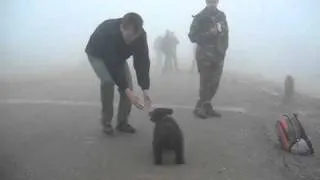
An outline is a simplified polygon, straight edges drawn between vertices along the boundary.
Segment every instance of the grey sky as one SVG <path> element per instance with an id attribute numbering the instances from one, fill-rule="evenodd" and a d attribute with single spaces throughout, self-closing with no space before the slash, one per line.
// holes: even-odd
<path id="1" fill-rule="evenodd" d="M 187 35 L 192 18 L 190 18 L 204 7 L 205 1 L 165 0 L 158 1 L 148 0 L 138 0 L 134 1 L 124 0 L 54 0 L 2 0 L 1 5 L 1 29 L 5 33 L 1 33 L 1 52 L 7 61 L 17 61 L 23 64 L 51 61 L 61 62 L 66 61 L 71 62 L 78 61 L 83 54 L 83 49 L 90 34 L 99 23 L 105 19 L 119 17 L 129 11 L 134 11 L 139 13 L 143 16 L 150 43 L 152 49 L 152 41 L 157 35 L 161 35 L 167 28 L 175 32 L 181 42 L 178 51 L 182 61 L 190 61 L 192 54 L 191 45 L 188 40 Z M 270 0 L 266 1 L 252 0 L 221 0 L 220 8 L 226 12 L 230 28 L 230 43 L 229 58 L 233 61 L 245 61 L 255 67 L 280 69 L 292 61 L 291 69 L 295 69 L 295 65 L 302 62 L 309 62 L 314 65 L 304 65 L 306 69 L 313 69 L 315 64 L 319 67 L 319 58 L 320 36 L 318 32 L 320 25 L 320 17 L 317 11 L 320 4 L 317 0 L 300 1 L 296 0 Z"/>

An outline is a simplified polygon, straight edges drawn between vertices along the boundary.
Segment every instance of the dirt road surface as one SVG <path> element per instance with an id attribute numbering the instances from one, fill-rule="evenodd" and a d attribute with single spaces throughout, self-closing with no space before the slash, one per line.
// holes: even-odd
<path id="1" fill-rule="evenodd" d="M 283 107 L 279 105 L 281 98 L 281 89 L 272 83 L 259 78 L 242 76 L 226 73 L 222 81 L 220 89 L 214 101 L 214 105 L 222 112 L 223 117 L 219 119 L 200 120 L 193 116 L 192 109 L 197 99 L 198 75 L 183 73 L 168 75 L 153 75 L 152 80 L 152 87 L 151 92 L 155 106 L 173 107 L 174 111 L 174 116 L 184 132 L 185 138 L 185 147 L 186 165 L 179 166 L 173 165 L 170 155 L 166 156 L 167 166 L 157 167 L 152 164 L 152 151 L 151 146 L 153 125 L 144 112 L 134 109 L 130 118 L 132 124 L 139 131 L 133 135 L 126 135 L 118 133 L 113 137 L 108 137 L 102 133 L 99 121 L 99 84 L 95 76 L 89 71 L 82 72 L 72 71 L 49 76 L 37 77 L 16 77 L 8 76 L 0 78 L 0 180 L 7 180 L 320 180 L 320 156 L 316 153 L 320 146 L 320 100 L 303 95 L 298 95 L 294 105 L 290 107 Z M 274 124 L 281 114 L 290 111 L 299 112 L 301 120 L 314 144 L 316 154 L 311 157 L 297 157 L 279 150 L 274 132 Z"/>

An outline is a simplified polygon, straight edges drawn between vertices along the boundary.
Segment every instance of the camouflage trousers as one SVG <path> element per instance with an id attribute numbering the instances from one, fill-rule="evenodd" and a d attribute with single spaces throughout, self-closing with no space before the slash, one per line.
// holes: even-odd
<path id="1" fill-rule="evenodd" d="M 213 54 L 207 51 L 203 51 L 203 49 L 198 48 L 196 55 L 197 65 L 200 77 L 199 99 L 197 103 L 196 108 L 200 108 L 210 104 L 211 107 L 211 101 L 215 95 L 219 86 L 221 77 L 223 72 L 224 58 L 224 56 L 220 56 L 216 54 Z"/>

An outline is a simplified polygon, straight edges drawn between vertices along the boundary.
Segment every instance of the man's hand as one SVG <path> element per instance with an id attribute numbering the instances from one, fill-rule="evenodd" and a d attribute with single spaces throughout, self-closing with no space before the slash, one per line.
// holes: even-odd
<path id="1" fill-rule="evenodd" d="M 139 97 L 135 95 L 133 91 L 131 89 L 127 88 L 125 91 L 126 94 L 131 103 L 134 105 L 139 109 L 143 109 L 143 106 L 141 105 Z"/>
<path id="2" fill-rule="evenodd" d="M 223 31 L 221 23 L 217 22 L 219 23 L 216 23 L 214 27 L 210 28 L 209 32 L 208 33 L 213 35 L 217 35 L 217 34 L 222 32 Z"/>
<path id="3" fill-rule="evenodd" d="M 220 34 L 222 31 L 222 26 L 218 21 L 217 25 L 217 29 Z"/>
<path id="4" fill-rule="evenodd" d="M 148 112 L 152 110 L 152 104 L 149 94 L 148 90 L 143 90 L 144 102 L 144 110 Z"/>
<path id="5" fill-rule="evenodd" d="M 217 28 L 215 27 L 211 28 L 210 27 L 209 33 L 213 35 L 216 35 L 218 32 Z"/>

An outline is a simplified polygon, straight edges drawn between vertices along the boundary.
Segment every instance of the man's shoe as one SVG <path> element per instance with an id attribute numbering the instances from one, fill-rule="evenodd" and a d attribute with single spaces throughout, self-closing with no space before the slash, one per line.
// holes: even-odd
<path id="1" fill-rule="evenodd" d="M 132 134 L 136 132 L 135 128 L 134 128 L 129 124 L 122 124 L 117 126 L 117 130 L 124 133 L 131 133 Z"/>
<path id="2" fill-rule="evenodd" d="M 208 117 L 208 116 L 204 110 L 202 109 L 195 109 L 193 112 L 196 117 L 203 119 L 207 119 Z"/>
<path id="3" fill-rule="evenodd" d="M 114 133 L 113 127 L 110 125 L 104 125 L 103 128 L 103 132 L 108 135 L 113 135 Z"/>

